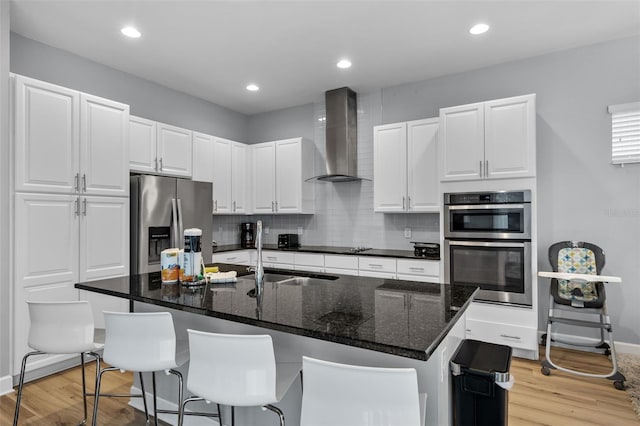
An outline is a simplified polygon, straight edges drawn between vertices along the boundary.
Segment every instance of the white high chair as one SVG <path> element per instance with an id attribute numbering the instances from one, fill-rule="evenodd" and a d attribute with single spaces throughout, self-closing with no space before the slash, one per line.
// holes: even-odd
<path id="1" fill-rule="evenodd" d="M 28 345 L 35 350 L 26 354 L 22 361 L 13 425 L 17 426 L 22 395 L 26 365 L 28 358 L 34 355 L 47 354 L 80 354 L 82 371 L 84 418 L 80 424 L 86 424 L 87 418 L 87 396 L 94 395 L 86 393 L 85 364 L 84 355 L 94 356 L 96 363 L 96 381 L 100 365 L 100 356 L 95 352 L 103 346 L 94 342 L 94 322 L 90 304 L 86 301 L 38 302 L 27 301 L 29 311 L 30 325 L 28 341 Z"/>
<path id="2" fill-rule="evenodd" d="M 427 394 L 419 394 L 416 369 L 410 368 L 380 368 L 342 364 L 303 357 L 303 368 L 304 388 L 302 400 L 301 426 L 423 426 L 424 421 Z"/>

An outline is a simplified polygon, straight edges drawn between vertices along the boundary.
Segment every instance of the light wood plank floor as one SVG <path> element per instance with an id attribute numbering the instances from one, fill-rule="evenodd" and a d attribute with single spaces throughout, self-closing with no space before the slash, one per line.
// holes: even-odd
<path id="1" fill-rule="evenodd" d="M 516 383 L 509 394 L 509 426 L 551 425 L 578 425 L 582 426 L 599 425 L 640 425 L 640 420 L 633 411 L 627 392 L 615 390 L 610 381 L 584 378 L 555 371 L 549 376 L 542 376 L 539 362 L 513 358 L 511 373 L 516 377 Z M 75 368 L 25 385 L 20 418 L 20 425 L 75 425 L 82 417 L 81 377 L 79 368 Z M 101 425 L 127 426 L 144 425 L 144 416 L 128 406 L 127 399 L 101 398 L 99 416 Z M 554 348 L 554 360 L 572 368 L 586 363 L 607 372 L 607 359 L 602 355 L 584 353 Z M 114 393 L 127 392 L 132 381 L 131 373 L 124 374 L 112 373 L 106 375 L 105 391 Z M 0 426 L 12 425 L 16 393 L 0 397 Z M 89 367 L 87 373 L 90 378 L 93 370 Z M 89 406 L 93 402 L 89 397 Z"/>

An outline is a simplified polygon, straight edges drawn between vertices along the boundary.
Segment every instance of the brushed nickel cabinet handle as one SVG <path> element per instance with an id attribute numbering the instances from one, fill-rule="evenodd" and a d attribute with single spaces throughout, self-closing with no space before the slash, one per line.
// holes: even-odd
<path id="1" fill-rule="evenodd" d="M 79 210 L 80 207 L 79 206 L 80 199 L 78 196 L 75 201 L 75 205 L 74 214 L 77 216 L 79 216 L 80 213 Z"/>
<path id="2" fill-rule="evenodd" d="M 489 171 L 488 160 L 485 160 L 485 177 L 488 178 L 489 176 Z"/>
<path id="3" fill-rule="evenodd" d="M 86 197 L 83 201 L 83 209 L 82 213 L 84 217 L 85 216 L 87 215 L 87 202 Z"/>
<path id="4" fill-rule="evenodd" d="M 158 160 L 157 156 L 154 160 L 154 170 L 157 171 L 158 171 Z"/>
<path id="5" fill-rule="evenodd" d="M 235 213 L 236 209 L 236 201 L 233 201 L 233 210 Z"/>
<path id="6" fill-rule="evenodd" d="M 79 192 L 80 188 L 79 187 L 79 173 L 76 173 L 75 177 L 74 178 L 74 187 L 76 192 Z"/>
<path id="7" fill-rule="evenodd" d="M 481 160 L 479 161 L 480 173 L 480 178 L 483 178 L 484 177 L 483 168 L 483 161 Z"/>
<path id="8" fill-rule="evenodd" d="M 87 183 L 86 174 L 83 174 L 82 179 L 82 184 L 83 192 L 86 192 L 87 190 Z"/>
<path id="9" fill-rule="evenodd" d="M 164 170 L 163 169 L 163 161 L 162 156 L 159 161 L 160 167 L 160 171 Z"/>
<path id="10" fill-rule="evenodd" d="M 402 199 L 402 208 L 403 210 L 407 209 L 405 207 L 405 196 L 403 196 Z"/>
<path id="11" fill-rule="evenodd" d="M 509 339 L 521 340 L 521 337 L 517 336 L 512 336 L 504 334 L 501 334 L 500 337 L 501 337 Z"/>

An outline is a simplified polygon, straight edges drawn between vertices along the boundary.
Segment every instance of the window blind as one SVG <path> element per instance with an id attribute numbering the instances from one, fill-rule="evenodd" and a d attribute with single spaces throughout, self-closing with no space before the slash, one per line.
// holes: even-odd
<path id="1" fill-rule="evenodd" d="M 620 164 L 640 162 L 640 102 L 634 102 L 625 104 L 609 106 L 609 110 L 612 120 L 612 164 Z"/>

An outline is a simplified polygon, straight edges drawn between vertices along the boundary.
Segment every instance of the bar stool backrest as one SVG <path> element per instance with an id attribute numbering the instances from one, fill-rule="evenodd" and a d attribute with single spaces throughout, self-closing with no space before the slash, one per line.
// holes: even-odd
<path id="1" fill-rule="evenodd" d="M 188 329 L 190 361 L 187 385 L 189 391 L 207 400 L 229 406 L 251 406 L 264 405 L 276 402 L 276 367 L 272 341 L 270 335 L 233 335 L 209 333 Z"/>
<path id="2" fill-rule="evenodd" d="M 140 372 L 147 372 L 164 370 L 176 368 L 176 339 L 173 321 L 171 314 L 167 312 L 147 313 L 125 313 L 104 311 L 105 329 L 104 361 L 113 366 L 124 370 Z"/>
<path id="3" fill-rule="evenodd" d="M 27 301 L 29 311 L 30 325 L 28 345 L 38 351 L 55 354 L 67 354 L 87 352 L 95 349 L 94 342 L 94 321 L 91 307 L 88 301 L 69 301 L 43 302 Z"/>
<path id="4" fill-rule="evenodd" d="M 420 426 L 420 403 L 416 371 L 412 368 L 376 368 L 341 364 L 303 357 L 303 367 L 304 389 L 302 399 L 301 426 L 389 426 L 393 425 L 412 426 Z"/>

